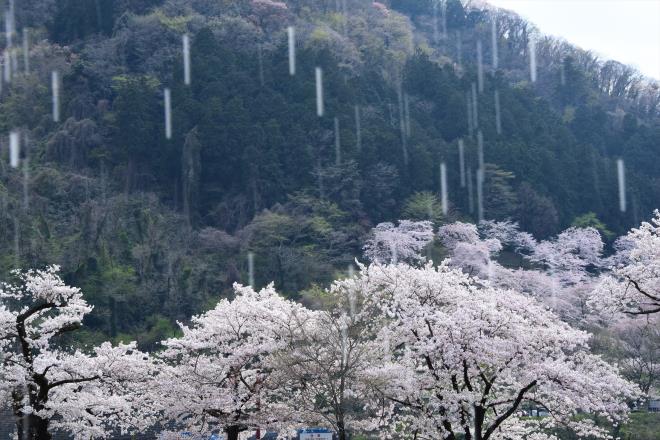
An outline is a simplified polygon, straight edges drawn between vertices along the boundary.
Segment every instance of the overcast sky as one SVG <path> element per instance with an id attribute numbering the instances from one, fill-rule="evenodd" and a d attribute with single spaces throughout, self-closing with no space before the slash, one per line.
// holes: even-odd
<path id="1" fill-rule="evenodd" d="M 493 5 L 514 11 L 535 24 L 543 33 L 561 37 L 573 44 L 596 53 L 607 59 L 612 59 L 634 66 L 647 76 L 660 79 L 660 0 L 486 0 Z"/>

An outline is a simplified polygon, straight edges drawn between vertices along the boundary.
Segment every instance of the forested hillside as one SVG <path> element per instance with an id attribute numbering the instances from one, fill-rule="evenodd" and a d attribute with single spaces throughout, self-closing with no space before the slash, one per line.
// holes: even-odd
<path id="1" fill-rule="evenodd" d="M 4 36 L 3 77 L 0 104 L 1 155 L 0 184 L 0 279 L 6 279 L 11 269 L 60 264 L 66 283 L 81 287 L 94 310 L 86 319 L 86 339 L 135 337 L 145 350 L 174 333 L 174 322 L 211 308 L 238 280 L 247 283 L 251 256 L 257 287 L 273 281 L 278 291 L 294 296 L 316 284 L 327 285 L 359 257 L 368 232 L 377 223 L 399 219 L 432 220 L 437 227 L 449 221 L 479 221 L 477 186 L 480 139 L 483 146 L 483 218 L 518 221 L 522 229 L 542 240 L 572 225 L 596 226 L 610 239 L 650 216 L 660 200 L 660 87 L 631 68 L 544 36 L 518 16 L 477 2 L 418 0 L 160 0 L 5 0 L 2 11 L 14 10 L 15 22 Z M 21 138 L 20 166 L 10 167 L 9 132 Z M 626 205 L 622 212 L 617 175 L 617 159 L 624 163 Z M 172 136 L 168 139 L 164 115 L 166 89 L 171 91 Z M 444 216 L 441 201 L 441 164 L 445 164 L 449 209 Z M 295 28 L 295 75 L 290 70 L 288 27 Z M 183 36 L 190 41 L 190 85 L 185 82 Z M 322 73 L 323 116 L 317 115 L 317 74 Z M 52 98 L 55 83 L 59 100 L 54 118 Z"/>

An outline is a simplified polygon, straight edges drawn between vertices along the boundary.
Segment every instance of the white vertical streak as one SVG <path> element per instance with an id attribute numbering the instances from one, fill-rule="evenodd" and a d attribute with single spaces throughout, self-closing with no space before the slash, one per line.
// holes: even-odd
<path id="1" fill-rule="evenodd" d="M 446 216 L 448 212 L 448 193 L 447 174 L 446 163 L 442 162 L 440 165 L 441 189 L 441 193 L 442 213 Z"/>
<path id="2" fill-rule="evenodd" d="M 15 30 L 15 0 L 9 0 L 9 13 L 11 20 L 11 24 L 12 32 L 16 31 Z"/>
<path id="3" fill-rule="evenodd" d="M 252 252 L 248 252 L 248 281 L 250 286 L 254 288 L 255 284 L 254 275 L 254 253 Z"/>
<path id="4" fill-rule="evenodd" d="M 460 179 L 460 184 L 463 189 L 466 185 L 465 164 L 465 148 L 463 139 L 462 138 L 458 140 L 459 159 Z"/>
<path id="5" fill-rule="evenodd" d="M 404 104 L 404 112 L 405 130 L 406 136 L 409 137 L 411 136 L 410 113 L 410 102 L 409 95 L 406 93 L 403 94 Z"/>
<path id="6" fill-rule="evenodd" d="M 497 22 L 496 17 L 493 17 L 491 24 L 491 33 L 492 55 L 492 69 L 497 70 L 499 65 L 498 50 Z"/>
<path id="7" fill-rule="evenodd" d="M 191 85 L 191 77 L 190 54 L 190 40 L 188 34 L 184 34 L 182 37 L 183 52 L 184 74 L 184 85 Z"/>
<path id="8" fill-rule="evenodd" d="M 473 127 L 478 129 L 479 125 L 478 112 L 478 108 L 477 87 L 474 81 L 471 85 L 472 97 L 473 122 Z"/>
<path id="9" fill-rule="evenodd" d="M 358 152 L 360 152 L 362 148 L 361 122 L 361 118 L 360 109 L 359 105 L 355 105 L 355 115 L 356 137 L 357 148 Z"/>
<path id="10" fill-rule="evenodd" d="M 5 19 L 5 25 L 6 43 L 6 47 L 10 48 L 13 47 L 13 28 L 12 15 L 11 10 L 7 10 L 4 17 Z"/>
<path id="11" fill-rule="evenodd" d="M 23 28 L 23 38 L 22 43 L 23 51 L 24 69 L 26 74 L 29 73 L 30 68 L 29 57 L 29 29 L 27 28 Z"/>
<path id="12" fill-rule="evenodd" d="M 320 118 L 324 116 L 324 106 L 323 73 L 321 67 L 316 67 L 315 71 L 316 87 L 316 94 L 317 114 Z"/>
<path id="13" fill-rule="evenodd" d="M 18 131 L 11 131 L 9 135 L 9 145 L 10 165 L 12 168 L 16 168 L 19 166 L 20 150 L 20 137 Z"/>
<path id="14" fill-rule="evenodd" d="M 529 41 L 529 45 L 528 52 L 529 50 L 530 73 L 530 77 L 532 83 L 536 82 L 537 78 L 536 50 L 536 42 L 534 37 L 531 37 Z"/>
<path id="15" fill-rule="evenodd" d="M 348 361 L 348 336 L 346 324 L 342 324 L 341 331 L 341 335 L 342 357 L 342 365 L 346 365 Z"/>
<path id="16" fill-rule="evenodd" d="M 288 36 L 288 44 L 289 66 L 289 72 L 291 76 L 295 75 L 296 71 L 296 59 L 295 36 L 295 29 L 293 26 L 289 26 L 287 30 Z"/>
<path id="17" fill-rule="evenodd" d="M 468 207 L 469 213 L 473 213 L 474 211 L 474 207 L 473 184 L 473 175 L 471 167 L 467 167 L 467 180 L 468 202 Z"/>
<path id="18" fill-rule="evenodd" d="M 342 0 L 343 27 L 343 32 L 344 36 L 346 36 L 348 31 L 348 21 L 347 4 L 346 0 Z"/>
<path id="19" fill-rule="evenodd" d="M 473 133 L 474 126 L 473 119 L 473 113 L 471 103 L 471 95 L 470 91 L 466 91 L 467 116 L 468 132 L 469 136 L 472 137 Z"/>
<path id="20" fill-rule="evenodd" d="M 171 107 L 171 92 L 169 88 L 164 88 L 164 106 L 165 128 L 165 133 L 166 139 L 171 139 L 172 135 L 172 130 Z"/>
<path id="21" fill-rule="evenodd" d="M 618 159 L 617 162 L 618 184 L 619 194 L 619 205 L 621 213 L 626 211 L 626 197 L 625 174 L 625 170 L 624 163 L 623 159 Z"/>
<path id="22" fill-rule="evenodd" d="M 441 15 L 442 19 L 442 37 L 445 41 L 447 38 L 447 3 L 446 1 L 442 1 L 442 11 Z"/>
<path id="23" fill-rule="evenodd" d="M 484 220 L 483 192 L 484 178 L 484 170 L 485 169 L 481 168 L 477 170 L 477 198 L 478 216 L 478 220 L 480 221 Z"/>
<path id="24" fill-rule="evenodd" d="M 10 51 L 12 62 L 11 64 L 12 68 L 12 73 L 15 74 L 18 72 L 18 51 L 14 48 Z"/>
<path id="25" fill-rule="evenodd" d="M 460 30 L 456 30 L 457 51 L 457 55 L 456 55 L 458 67 L 462 65 L 462 36 Z"/>
<path id="26" fill-rule="evenodd" d="M 5 49 L 3 53 L 4 68 L 3 71 L 4 76 L 4 80 L 6 83 L 10 83 L 12 78 L 12 64 L 11 57 L 10 53 L 8 49 Z"/>
<path id="27" fill-rule="evenodd" d="M 434 43 L 437 44 L 439 43 L 439 39 L 438 18 L 438 2 L 434 0 L 433 5 L 433 35 Z"/>
<path id="28" fill-rule="evenodd" d="M 480 129 L 477 133 L 478 147 L 478 159 L 479 169 L 484 169 L 484 149 L 483 134 L 481 130 Z"/>
<path id="29" fill-rule="evenodd" d="M 478 89 L 480 93 L 483 93 L 484 89 L 483 61 L 483 53 L 481 40 L 476 41 L 477 63 L 477 73 Z"/>
<path id="30" fill-rule="evenodd" d="M 502 135 L 501 118 L 500 99 L 499 90 L 496 89 L 494 92 L 495 117 L 496 127 L 496 131 L 498 135 Z"/>
<path id="31" fill-rule="evenodd" d="M 60 86 L 59 75 L 58 71 L 52 71 L 51 76 L 52 102 L 52 116 L 54 122 L 60 122 Z"/>

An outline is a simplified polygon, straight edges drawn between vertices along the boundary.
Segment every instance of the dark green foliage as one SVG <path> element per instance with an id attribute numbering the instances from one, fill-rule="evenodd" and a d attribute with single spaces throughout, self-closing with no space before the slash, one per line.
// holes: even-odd
<path id="1" fill-rule="evenodd" d="M 441 202 L 435 194 L 431 192 L 421 192 L 413 194 L 405 202 L 401 213 L 400 218 L 418 221 L 427 220 L 431 221 L 438 226 L 442 221 L 442 206 Z"/>
<path id="2" fill-rule="evenodd" d="M 622 439 L 629 440 L 656 440 L 660 439 L 660 434 L 658 431 L 658 427 L 660 424 L 660 414 L 656 413 L 637 412 L 631 414 L 630 421 L 621 428 L 618 434 Z"/>
<path id="3" fill-rule="evenodd" d="M 55 14 L 49 30 L 52 39 L 59 43 L 69 43 L 95 33 L 110 35 L 112 31 L 114 23 L 114 17 L 117 0 L 56 0 L 55 5 Z"/>
<path id="4" fill-rule="evenodd" d="M 601 234 L 603 238 L 607 240 L 611 240 L 615 235 L 606 225 L 597 218 L 596 214 L 592 212 L 588 212 L 575 218 L 572 223 L 572 227 L 573 226 L 581 228 L 586 228 L 591 227 L 597 229 Z"/>
<path id="5" fill-rule="evenodd" d="M 102 333 L 119 339 L 134 335 L 147 347 L 174 331 L 174 320 L 183 320 L 230 294 L 233 282 L 248 283 L 247 255 L 254 252 L 256 286 L 271 282 L 291 296 L 315 283 L 327 285 L 358 256 L 366 233 L 375 224 L 404 217 L 448 221 L 439 215 L 440 163 L 447 164 L 451 217 L 474 221 L 476 211 L 470 213 L 467 188 L 459 185 L 458 138 L 465 139 L 466 163 L 475 177 L 478 164 L 476 135 L 469 136 L 465 96 L 477 75 L 473 63 L 476 37 L 488 42 L 488 12 L 471 10 L 456 0 L 446 1 L 448 38 L 437 47 L 412 50 L 406 39 L 409 20 L 398 18 L 396 10 L 407 14 L 428 41 L 434 41 L 429 24 L 434 1 L 392 0 L 390 15 L 378 12 L 370 2 L 349 1 L 352 13 L 345 41 L 333 1 L 288 1 L 287 11 L 260 15 L 249 1 L 55 0 L 31 8 L 20 6 L 16 16 L 66 47 L 48 46 L 47 55 L 34 55 L 33 74 L 19 77 L 1 93 L 0 126 L 4 132 L 22 126 L 30 137 L 27 205 L 23 198 L 24 171 L 0 166 L 0 242 L 5 250 L 0 259 L 0 278 L 17 265 L 32 267 L 60 263 L 69 282 L 84 289 L 95 309 L 88 321 L 90 341 Z M 520 74 L 526 65 L 524 26 L 517 22 L 500 48 L 501 70 L 486 73 L 485 91 L 478 96 L 479 129 L 483 132 L 486 168 L 485 211 L 487 218 L 512 219 L 541 239 L 555 233 L 589 211 L 617 234 L 648 216 L 660 198 L 660 130 L 653 104 L 637 111 L 632 102 L 602 91 L 589 63 L 573 54 L 563 58 L 564 84 L 556 62 L 532 88 Z M 285 29 L 295 15 L 301 26 L 296 77 L 289 76 Z M 62 70 L 62 122 L 56 125 L 50 118 L 49 76 L 52 69 Z M 616 158 L 626 160 L 629 211 L 618 211 Z M 191 35 L 192 85 L 184 86 L 180 37 L 185 31 Z M 314 68 L 323 67 L 326 117 L 316 117 Z M 173 139 L 164 139 L 163 90 L 166 86 L 172 90 Z M 494 93 L 498 89 L 501 106 L 502 134 L 496 133 Z M 401 133 L 402 101 L 408 102 L 409 134 Z M 341 151 L 337 162 L 333 118 L 339 118 Z M 463 41 L 462 66 L 458 67 L 455 51 L 459 32 Z M 354 106 L 360 105 L 361 142 L 358 147 Z M 594 225 L 592 219 L 580 218 L 578 225 Z"/>
<path id="6" fill-rule="evenodd" d="M 413 2 L 405 0 L 392 0 L 390 4 L 391 7 L 406 14 L 413 15 L 428 14 L 432 9 L 434 5 L 440 4 L 434 0 L 418 0 Z"/>
<path id="7" fill-rule="evenodd" d="M 501 221 L 513 218 L 516 207 L 516 196 L 511 185 L 511 181 L 515 179 L 513 173 L 503 170 L 496 165 L 492 164 L 485 164 L 484 191 L 484 216 L 488 218 Z"/>
<path id="8" fill-rule="evenodd" d="M 515 217 L 518 221 L 521 228 L 525 231 L 532 233 L 535 237 L 540 239 L 549 237 L 559 231 L 559 222 L 557 210 L 551 199 L 536 192 L 527 182 L 523 182 L 519 187 L 517 196 L 518 204 Z"/>

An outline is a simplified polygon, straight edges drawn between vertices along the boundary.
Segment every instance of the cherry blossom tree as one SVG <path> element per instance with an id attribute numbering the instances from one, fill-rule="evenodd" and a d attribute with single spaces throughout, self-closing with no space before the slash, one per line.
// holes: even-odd
<path id="1" fill-rule="evenodd" d="M 371 261 L 379 263 L 398 262 L 398 261 L 412 263 L 424 261 L 425 257 L 422 254 L 422 250 L 433 240 L 434 236 L 432 222 L 428 221 L 422 221 L 400 220 L 398 226 L 388 222 L 378 224 L 372 231 L 372 236 L 367 242 L 364 247 L 364 255 Z"/>
<path id="2" fill-rule="evenodd" d="M 571 227 L 551 239 L 542 241 L 536 245 L 531 253 L 523 258 L 534 264 L 538 282 L 543 277 L 552 295 L 545 297 L 549 306 L 565 320 L 574 325 L 581 325 L 594 322 L 595 318 L 587 304 L 591 292 L 598 281 L 598 275 L 605 269 L 606 261 L 603 257 L 604 244 L 600 234 L 596 229 L 591 227 L 583 228 Z"/>
<path id="3" fill-rule="evenodd" d="M 466 274 L 444 263 L 435 269 L 430 263 L 421 269 L 402 265 L 374 265 L 362 268 L 357 281 L 346 281 L 345 288 L 354 290 L 365 298 L 364 302 L 380 308 L 385 319 L 375 342 L 387 348 L 385 356 L 369 370 L 373 385 L 390 404 L 384 406 L 381 427 L 420 438 L 470 439 L 541 438 L 546 430 L 561 425 L 586 436 L 606 437 L 606 429 L 595 425 L 587 419 L 578 422 L 575 414 L 584 413 L 606 418 L 613 423 L 624 421 L 629 410 L 626 402 L 639 396 L 638 388 L 619 376 L 617 370 L 589 351 L 589 334 L 572 328 L 530 297 L 511 291 L 481 285 Z M 528 404 L 547 409 L 551 416 L 537 423 L 520 418 L 521 409 Z"/>
<path id="4" fill-rule="evenodd" d="M 497 256 L 502 249 L 502 244 L 499 239 L 492 237 L 482 239 L 476 225 L 470 223 L 456 222 L 441 227 L 438 232 L 438 236 L 442 244 L 448 249 L 451 256 L 451 264 L 455 266 L 463 269 L 474 276 L 489 277 L 494 267 L 493 259 Z"/>
<path id="5" fill-rule="evenodd" d="M 16 421 L 18 439 L 50 439 L 53 431 L 63 431 L 72 434 L 77 439 L 102 438 L 115 430 L 122 432 L 145 427 L 149 421 L 142 417 L 136 417 L 137 409 L 150 404 L 143 386 L 153 372 L 148 356 L 138 351 L 135 344 L 121 344 L 115 347 L 106 342 L 89 353 L 57 346 L 59 337 L 80 328 L 84 316 L 92 310 L 83 297 L 79 289 L 66 285 L 59 276 L 57 265 L 46 269 L 14 274 L 18 281 L 13 284 L 3 284 L 0 293 L 0 402 L 10 402 Z"/>
<path id="6" fill-rule="evenodd" d="M 520 231 L 518 224 L 514 222 L 506 221 L 499 222 L 490 220 L 484 220 L 479 223 L 478 228 L 480 234 L 488 239 L 496 239 L 504 246 L 512 248 L 516 252 L 532 252 L 537 248 L 537 243 L 533 236 L 526 232 Z"/>
<path id="7" fill-rule="evenodd" d="M 538 243 L 535 247 L 533 253 L 529 258 L 530 261 L 542 264 L 554 272 L 561 271 L 584 270 L 590 268 L 600 268 L 603 263 L 602 254 L 604 245 L 600 234 L 596 229 L 591 227 L 583 228 L 571 227 L 559 234 L 556 238 Z"/>
<path id="8" fill-rule="evenodd" d="M 317 310 L 307 312 L 306 319 L 300 321 L 300 330 L 296 338 L 292 339 L 289 349 L 280 360 L 280 371 L 290 389 L 294 391 L 289 399 L 295 405 L 308 426 L 324 425 L 332 427 L 340 440 L 347 440 L 351 433 L 365 429 L 369 415 L 364 402 L 375 397 L 367 385 L 365 371 L 379 359 L 379 346 L 373 344 L 378 320 L 373 308 L 362 308 L 363 301 L 353 283 L 359 282 L 359 278 L 350 278 L 333 284 L 330 289 L 316 293 L 315 300 L 323 305 Z"/>
<path id="9" fill-rule="evenodd" d="M 538 242 L 529 234 L 519 231 L 517 223 L 485 221 L 477 225 L 458 222 L 440 227 L 438 234 L 439 239 L 449 252 L 451 265 L 461 268 L 469 274 L 488 281 L 491 285 L 528 294 L 545 303 L 569 323 L 582 325 L 593 318 L 587 305 L 588 297 L 597 280 L 596 274 L 604 267 L 606 261 L 602 257 L 603 243 L 597 230 L 590 228 L 571 228 L 551 239 Z M 513 268 L 504 266 L 498 262 L 499 255 L 505 249 L 518 255 L 526 267 Z"/>
<path id="10" fill-rule="evenodd" d="M 628 319 L 617 323 L 612 330 L 618 350 L 619 365 L 624 376 L 638 385 L 643 392 L 647 395 L 657 392 L 660 387 L 660 323 L 656 317 L 648 319 Z"/>
<path id="11" fill-rule="evenodd" d="M 606 312 L 619 311 L 631 315 L 648 315 L 660 312 L 660 211 L 656 210 L 651 222 L 643 222 L 639 228 L 633 228 L 619 243 L 619 253 L 611 259 L 612 264 L 611 273 L 604 275 L 598 286 L 594 290 L 589 299 L 589 305 L 596 310 Z"/>
<path id="12" fill-rule="evenodd" d="M 283 398 L 288 391 L 276 378 L 276 358 L 286 349 L 304 314 L 303 306 L 280 297 L 271 285 L 257 292 L 250 287 L 235 285 L 235 298 L 231 301 L 224 299 L 212 310 L 193 318 L 190 326 L 180 324 L 184 336 L 164 341 L 165 350 L 159 356 L 162 361 L 161 371 L 152 388 L 160 403 L 155 409 L 164 421 L 184 430 L 202 434 L 223 431 L 229 440 L 236 440 L 241 432 L 253 429 L 283 426 L 291 420 L 295 412 Z"/>
<path id="13" fill-rule="evenodd" d="M 569 271 L 584 271 L 588 269 L 603 267 L 605 261 L 602 256 L 604 244 L 599 232 L 594 228 L 582 228 L 572 227 L 562 232 L 554 238 L 548 240 L 537 242 L 530 234 L 520 231 L 517 224 L 509 222 L 482 221 L 477 225 L 458 222 L 444 226 L 439 229 L 438 235 L 443 245 L 449 249 L 453 258 L 470 260 L 460 253 L 475 254 L 480 254 L 485 257 L 494 258 L 505 248 L 521 254 L 524 259 L 554 273 Z"/>

